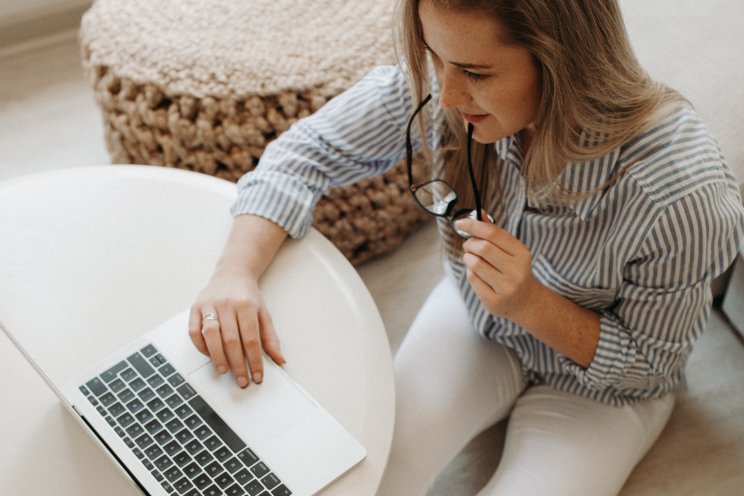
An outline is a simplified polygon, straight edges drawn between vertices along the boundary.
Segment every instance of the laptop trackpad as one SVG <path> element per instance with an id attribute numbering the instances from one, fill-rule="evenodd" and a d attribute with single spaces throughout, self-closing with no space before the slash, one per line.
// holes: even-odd
<path id="1" fill-rule="evenodd" d="M 286 376 L 284 372 L 268 358 L 264 357 L 264 381 L 259 385 L 251 383 L 245 390 L 238 387 L 231 373 L 219 375 L 212 363 L 208 363 L 189 375 L 188 379 L 194 388 L 249 446 L 258 447 L 275 440 L 316 409 L 316 404 Z"/>

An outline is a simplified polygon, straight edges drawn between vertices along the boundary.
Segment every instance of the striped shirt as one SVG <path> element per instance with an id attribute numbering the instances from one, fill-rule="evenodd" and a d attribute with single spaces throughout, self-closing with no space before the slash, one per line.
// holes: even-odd
<path id="1" fill-rule="evenodd" d="M 468 284 L 462 260 L 451 260 L 452 270 L 477 332 L 516 351 L 528 383 L 541 383 L 616 406 L 659 396 L 679 388 L 684 382 L 684 367 L 694 342 L 703 332 L 711 310 L 710 282 L 733 262 L 744 233 L 744 210 L 736 183 L 716 143 L 695 112 L 683 104 L 663 122 L 604 156 L 586 162 L 569 162 L 559 177 L 572 192 L 589 192 L 606 182 L 614 168 L 634 164 L 613 186 L 567 207 L 539 208 L 530 201 L 520 169 L 522 158 L 516 134 L 495 142 L 495 168 L 501 185 L 499 198 L 484 198 L 484 206 L 499 225 L 520 239 L 532 252 L 534 274 L 541 284 L 600 315 L 600 336 L 594 359 L 587 368 L 581 367 L 509 320 L 490 314 Z M 276 222 L 293 237 L 300 237 L 311 228 L 313 207 L 327 190 L 380 174 L 398 162 L 405 154 L 405 126 L 416 104 L 400 67 L 383 65 L 314 114 L 298 122 L 267 147 L 258 167 L 238 181 L 239 196 L 232 208 L 233 215 L 252 213 Z M 427 110 L 426 140 L 436 144 L 442 119 L 434 84 L 433 101 Z M 415 146 L 421 148 L 422 138 L 414 128 Z M 450 226 L 440 221 L 440 231 Z"/>

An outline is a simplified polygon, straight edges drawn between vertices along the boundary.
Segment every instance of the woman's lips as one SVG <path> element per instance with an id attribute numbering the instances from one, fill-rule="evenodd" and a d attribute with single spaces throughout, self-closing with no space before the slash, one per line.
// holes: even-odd
<path id="1" fill-rule="evenodd" d="M 469 114 L 462 112 L 461 113 L 463 119 L 474 124 L 477 124 L 481 122 L 488 117 L 489 114 Z"/>

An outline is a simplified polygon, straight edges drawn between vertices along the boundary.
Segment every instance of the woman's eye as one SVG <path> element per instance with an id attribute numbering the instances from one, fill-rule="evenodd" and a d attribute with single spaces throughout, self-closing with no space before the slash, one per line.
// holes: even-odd
<path id="1" fill-rule="evenodd" d="M 487 78 L 489 76 L 482 74 L 474 73 L 467 70 L 463 70 L 463 73 L 470 79 L 474 81 L 481 81 Z"/>

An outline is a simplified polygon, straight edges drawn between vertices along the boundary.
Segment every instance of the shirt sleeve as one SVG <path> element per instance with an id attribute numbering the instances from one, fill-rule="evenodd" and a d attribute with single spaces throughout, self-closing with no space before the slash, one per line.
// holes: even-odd
<path id="1" fill-rule="evenodd" d="M 238 183 L 238 196 L 231 209 L 232 215 L 249 214 L 259 215 L 276 223 L 293 237 L 301 237 L 311 228 L 313 209 L 322 196 L 333 187 L 343 186 L 383 173 L 402 158 L 405 152 L 405 129 L 413 107 L 413 98 L 404 74 L 399 66 L 382 66 L 373 70 L 359 82 L 330 101 L 314 114 L 298 121 L 277 139 L 268 145 L 256 169 L 243 176 Z M 415 150 L 420 148 L 421 142 L 417 126 L 412 126 L 412 138 Z"/>
<path id="2" fill-rule="evenodd" d="M 712 297 L 709 283 L 732 263 L 740 246 L 744 230 L 744 213 L 736 186 L 718 183 L 717 187 L 698 190 L 676 201 L 662 210 L 644 240 L 640 253 L 626 266 L 618 302 L 613 308 L 602 312 L 600 318 L 600 338 L 593 361 L 586 370 L 567 360 L 563 363 L 585 385 L 594 389 L 651 389 L 682 371 L 693 342 L 703 333 L 710 314 Z"/>

